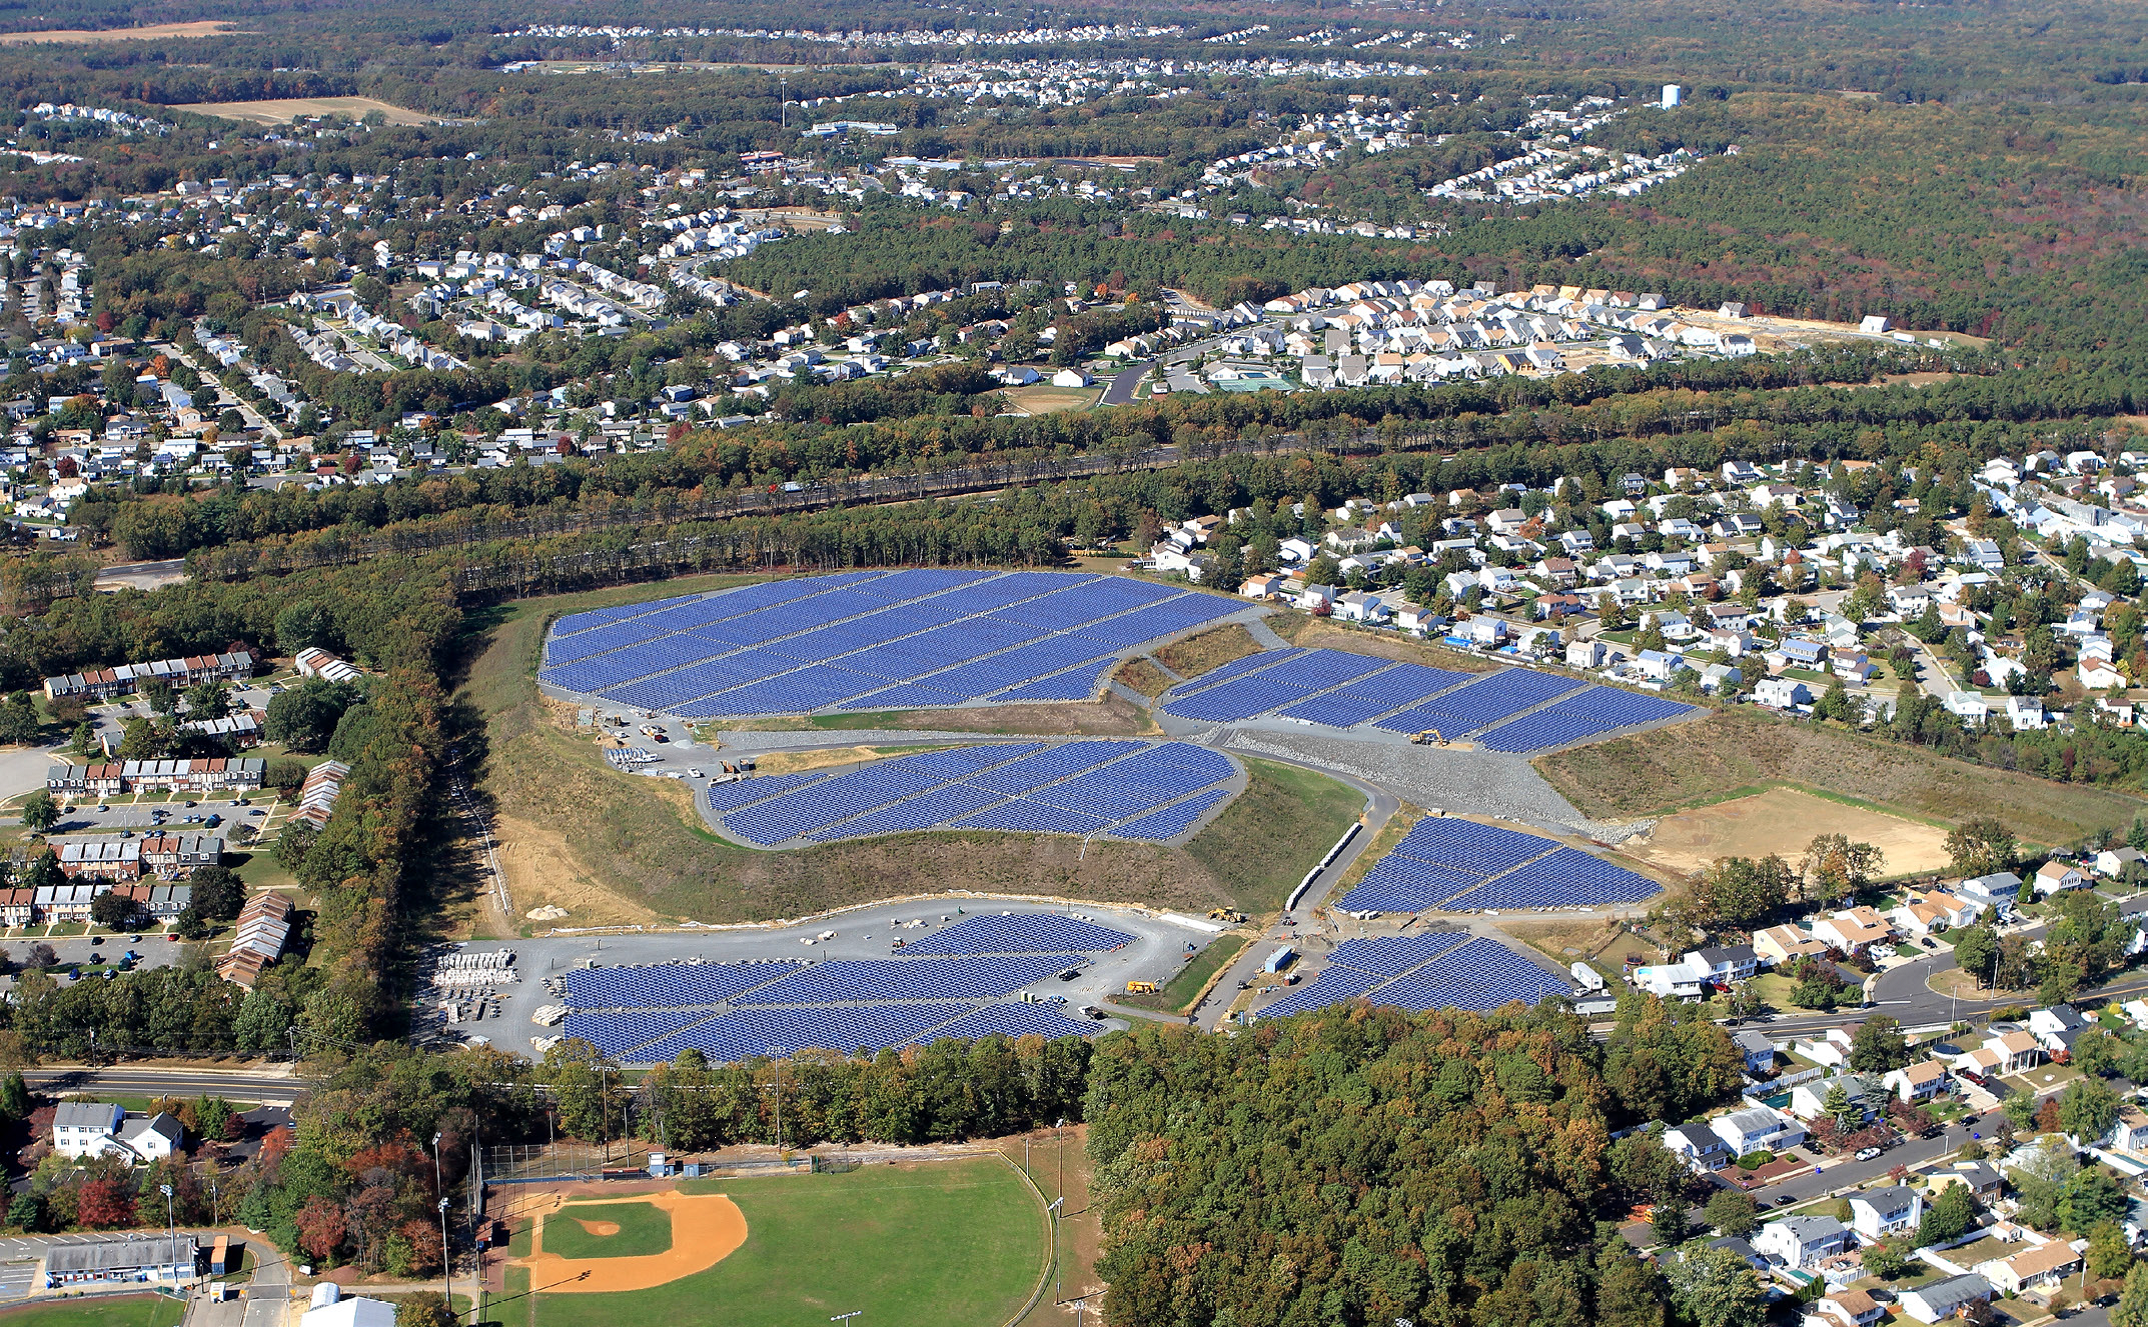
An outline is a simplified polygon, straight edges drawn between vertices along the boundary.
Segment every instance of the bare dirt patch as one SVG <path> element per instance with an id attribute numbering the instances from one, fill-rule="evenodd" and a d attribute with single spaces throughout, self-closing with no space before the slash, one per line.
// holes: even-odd
<path id="1" fill-rule="evenodd" d="M 571 1218 L 588 1233 L 597 1236 L 613 1236 L 619 1234 L 621 1227 L 617 1222 L 605 1220 L 591 1220 L 578 1218 Z"/>
<path id="2" fill-rule="evenodd" d="M 1873 843 L 1885 853 L 1884 874 L 1895 875 L 1942 870 L 1948 863 L 1944 829 L 1871 810 L 1840 804 L 1789 788 L 1775 788 L 1759 794 L 1686 811 L 1659 820 L 1651 833 L 1633 837 L 1620 846 L 1625 853 L 1666 869 L 1688 874 L 1702 870 L 1717 858 L 1731 856 L 1757 858 L 1773 854 L 1795 862 L 1815 835 L 1842 833 L 1852 841 Z"/>
<path id="3" fill-rule="evenodd" d="M 550 922 L 573 926 L 644 925 L 658 920 L 657 913 L 610 888 L 582 869 L 566 834 L 539 824 L 536 819 L 502 813 L 495 818 L 497 855 L 517 908 L 524 912 L 546 908 L 565 909 L 566 917 L 550 916 Z"/>
<path id="4" fill-rule="evenodd" d="M 289 124 L 299 119 L 317 116 L 336 115 L 359 121 L 372 111 L 381 111 L 389 124 L 410 126 L 433 123 L 441 118 L 366 97 L 323 97 L 251 101 L 183 104 L 172 106 L 173 110 L 256 124 Z"/>
<path id="5" fill-rule="evenodd" d="M 0 46 L 36 44 L 99 44 L 123 41 L 201 38 L 237 31 L 231 22 L 206 20 L 141 27 L 98 30 L 52 30 L 33 32 L 0 34 Z"/>
<path id="6" fill-rule="evenodd" d="M 872 747 L 859 746 L 808 751 L 774 752 L 756 757 L 756 772 L 767 775 L 797 772 L 840 765 L 866 762 L 879 759 L 881 754 Z"/>
<path id="7" fill-rule="evenodd" d="M 1165 646 L 1154 652 L 1156 660 L 1183 678 L 1194 678 L 1241 658 L 1258 652 L 1263 647 L 1242 624 L 1232 623 Z"/>

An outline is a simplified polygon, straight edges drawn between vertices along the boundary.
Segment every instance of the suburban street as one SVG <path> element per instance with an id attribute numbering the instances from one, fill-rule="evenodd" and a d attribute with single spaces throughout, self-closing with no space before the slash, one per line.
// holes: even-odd
<path id="1" fill-rule="evenodd" d="M 304 1082 L 285 1067 L 281 1070 L 260 1068 L 225 1070 L 201 1068 L 166 1068 L 126 1065 L 107 1067 L 77 1066 L 50 1066 L 23 1071 L 26 1082 L 44 1093 L 77 1093 L 103 1090 L 122 1095 L 215 1095 L 262 1104 L 288 1104 L 304 1092 Z"/>

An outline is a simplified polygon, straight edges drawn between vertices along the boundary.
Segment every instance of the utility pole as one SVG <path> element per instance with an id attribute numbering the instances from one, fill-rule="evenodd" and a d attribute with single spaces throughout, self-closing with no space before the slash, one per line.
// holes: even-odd
<path id="1" fill-rule="evenodd" d="M 776 1144 L 780 1158 L 782 1151 L 781 1075 L 781 1058 L 783 1054 L 782 1048 L 771 1044 L 767 1050 L 774 1063 L 774 1088 L 776 1135 Z"/>
<path id="2" fill-rule="evenodd" d="M 175 1281 L 177 1277 L 178 1261 L 176 1257 L 176 1241 L 173 1199 L 174 1192 L 172 1184 L 159 1185 L 160 1191 L 167 1201 L 167 1214 L 168 1236 L 167 1256 L 169 1264 L 173 1267 Z"/>
<path id="3" fill-rule="evenodd" d="M 787 77 L 779 77 L 779 126 L 787 130 L 787 108 L 788 104 L 787 91 Z"/>

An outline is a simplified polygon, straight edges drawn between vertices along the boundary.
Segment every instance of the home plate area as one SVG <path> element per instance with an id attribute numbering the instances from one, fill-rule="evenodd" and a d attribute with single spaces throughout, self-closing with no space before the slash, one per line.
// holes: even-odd
<path id="1" fill-rule="evenodd" d="M 513 1263 L 530 1269 L 532 1284 L 549 1293 L 595 1293 L 646 1290 L 710 1269 L 744 1244 L 749 1231 L 743 1214 L 727 1195 L 663 1192 L 616 1199 L 578 1200 L 555 1194 L 536 1215 L 531 1254 Z M 664 1244 L 664 1221 L 668 1220 L 668 1246 L 656 1252 L 638 1251 Z M 608 1240 L 622 1240 L 618 1256 L 604 1250 Z"/>

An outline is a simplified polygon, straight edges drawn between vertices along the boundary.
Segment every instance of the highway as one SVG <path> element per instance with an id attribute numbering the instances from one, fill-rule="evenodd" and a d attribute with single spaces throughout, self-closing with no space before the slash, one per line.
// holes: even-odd
<path id="1" fill-rule="evenodd" d="M 24 1070 L 24 1077 L 29 1086 L 44 1092 L 78 1092 L 100 1089 L 123 1095 L 178 1096 L 219 1095 L 231 1099 L 266 1104 L 289 1104 L 305 1092 L 305 1082 L 288 1070 L 225 1070 L 202 1067 L 97 1066 L 63 1065 Z"/>

